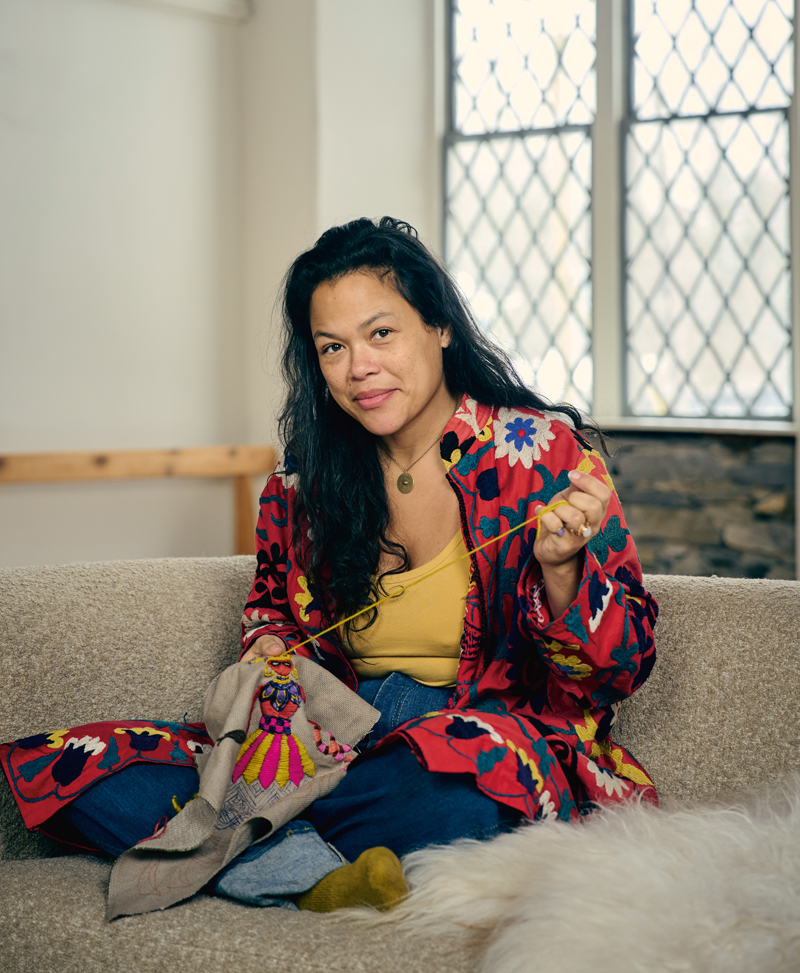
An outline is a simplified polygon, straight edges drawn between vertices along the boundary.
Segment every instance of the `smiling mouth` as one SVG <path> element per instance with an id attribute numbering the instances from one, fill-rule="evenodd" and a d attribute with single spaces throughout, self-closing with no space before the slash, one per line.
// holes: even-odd
<path id="1" fill-rule="evenodd" d="M 359 394 L 355 399 L 356 404 L 363 409 L 373 409 L 379 407 L 389 400 L 395 390 L 391 389 L 389 390 L 375 390 L 368 392 Z"/>

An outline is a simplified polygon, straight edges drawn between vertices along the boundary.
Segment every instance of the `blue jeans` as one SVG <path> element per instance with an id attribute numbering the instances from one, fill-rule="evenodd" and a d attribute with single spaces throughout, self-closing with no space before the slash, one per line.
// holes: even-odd
<path id="1" fill-rule="evenodd" d="M 358 694 L 381 711 L 381 717 L 360 746 L 367 751 L 351 765 L 338 786 L 264 841 L 248 848 L 215 878 L 214 892 L 249 903 L 295 908 L 289 897 L 307 890 L 347 860 L 354 861 L 365 849 L 386 846 L 399 856 L 431 844 L 445 844 L 462 837 L 487 838 L 515 827 L 522 815 L 479 792 L 473 775 L 427 772 L 404 743 L 369 753 L 372 744 L 405 721 L 444 706 L 451 690 L 423 686 L 402 673 L 393 673 L 384 680 L 366 680 L 360 684 Z M 61 812 L 101 849 L 114 856 L 151 834 L 162 816 L 173 816 L 172 796 L 180 784 L 186 799 L 198 788 L 194 769 L 153 764 L 137 764 L 98 782 Z M 146 800 L 141 789 L 143 776 L 148 778 Z"/>

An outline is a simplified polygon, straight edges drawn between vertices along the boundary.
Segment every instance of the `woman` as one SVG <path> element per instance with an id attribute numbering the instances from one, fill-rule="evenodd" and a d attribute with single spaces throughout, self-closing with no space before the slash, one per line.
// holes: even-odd
<path id="1" fill-rule="evenodd" d="M 464 836 L 489 837 L 526 819 L 575 817 L 603 801 L 656 796 L 646 772 L 608 735 L 620 701 L 643 683 L 655 661 L 652 632 L 658 608 L 642 587 L 639 561 L 601 457 L 580 434 L 581 416 L 570 406 L 549 407 L 520 382 L 507 360 L 479 331 L 449 278 L 407 225 L 384 217 L 377 226 L 366 218 L 328 231 L 294 263 L 286 278 L 284 372 L 289 393 L 280 421 L 287 457 L 265 486 L 257 531 L 258 569 L 243 621 L 243 661 L 280 654 L 444 563 L 454 562 L 446 571 L 300 648 L 382 711 L 368 742 L 369 755 L 351 766 L 342 784 L 303 815 L 311 828 L 353 862 L 361 855 L 377 869 L 398 876 L 395 854 Z M 371 888 L 364 864 L 335 871 L 299 904 L 332 908 L 360 898 L 381 905 L 402 887 Z M 477 551 L 483 545 L 559 499 L 565 501 L 533 524 Z M 236 864 L 219 884 L 234 893 Z"/>
<path id="2" fill-rule="evenodd" d="M 645 680 L 653 664 L 656 605 L 642 586 L 640 564 L 601 456 L 579 432 L 586 427 L 574 407 L 548 405 L 522 384 L 506 358 L 477 328 L 452 282 L 408 225 L 385 217 L 377 225 L 366 218 L 330 230 L 294 262 L 286 278 L 284 300 L 286 339 L 283 364 L 288 392 L 280 423 L 286 456 L 263 490 L 257 533 L 258 568 L 243 620 L 243 662 L 275 657 L 296 646 L 375 706 L 382 714 L 339 786 L 262 844 L 254 845 L 216 877 L 215 892 L 252 903 L 327 910 L 361 901 L 384 907 L 406 891 L 398 858 L 412 849 L 465 837 L 489 838 L 526 820 L 576 818 L 603 802 L 657 797 L 645 770 L 609 737 L 619 703 Z M 88 789 L 62 813 L 104 849 L 114 854 L 150 833 L 178 787 L 171 775 L 183 774 L 179 803 L 190 795 L 197 779 L 181 768 L 159 767 L 158 788 L 144 801 L 130 799 L 145 783 L 155 789 L 156 768 L 135 766 Z M 128 774 L 127 797 L 114 797 L 116 821 L 147 804 L 148 820 L 118 824 L 113 842 L 96 825 L 108 828 L 110 793 Z M 445 565 L 435 578 L 411 583 Z"/>

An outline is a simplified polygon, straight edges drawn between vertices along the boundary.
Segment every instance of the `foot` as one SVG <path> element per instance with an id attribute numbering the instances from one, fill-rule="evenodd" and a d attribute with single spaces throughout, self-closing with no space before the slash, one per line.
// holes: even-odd
<path id="1" fill-rule="evenodd" d="M 325 877 L 308 891 L 296 897 L 295 901 L 299 909 L 320 912 L 328 912 L 343 908 L 366 905 L 385 911 L 390 908 L 408 892 L 400 862 L 396 855 L 386 847 L 374 847 L 363 852 L 354 863 L 338 868 Z"/>

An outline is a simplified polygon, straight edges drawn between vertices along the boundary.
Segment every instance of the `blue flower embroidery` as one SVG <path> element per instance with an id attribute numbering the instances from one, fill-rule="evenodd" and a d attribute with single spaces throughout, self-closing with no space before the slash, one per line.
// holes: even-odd
<path id="1" fill-rule="evenodd" d="M 511 443 L 515 446 L 518 452 L 522 452 L 523 446 L 533 447 L 533 441 L 532 436 L 536 431 L 533 419 L 529 418 L 522 418 L 518 416 L 511 423 L 507 423 L 505 427 L 508 432 L 505 438 L 506 443 Z"/>

